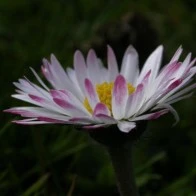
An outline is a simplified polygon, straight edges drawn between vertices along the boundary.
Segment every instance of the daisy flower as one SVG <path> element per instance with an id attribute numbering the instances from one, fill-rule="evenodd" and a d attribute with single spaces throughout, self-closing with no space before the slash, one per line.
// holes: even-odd
<path id="1" fill-rule="evenodd" d="M 191 91 L 196 87 L 196 83 L 191 83 L 196 72 L 195 59 L 191 61 L 191 54 L 188 54 L 184 61 L 180 63 L 179 58 L 182 52 L 182 47 L 178 49 L 168 64 L 167 64 L 160 70 L 163 48 L 161 45 L 149 56 L 141 70 L 139 70 L 138 61 L 138 52 L 131 46 L 128 47 L 124 55 L 122 62 L 121 69 L 119 70 L 114 52 L 110 46 L 108 46 L 107 59 L 107 69 L 92 49 L 88 53 L 86 61 L 80 51 L 76 51 L 74 55 L 74 68 L 63 69 L 56 57 L 52 54 L 49 61 L 43 58 L 43 64 L 41 68 L 43 74 L 52 87 L 48 87 L 33 69 L 30 68 L 40 84 L 38 85 L 30 81 L 26 77 L 13 84 L 17 87 L 16 93 L 12 97 L 32 104 L 35 106 L 15 107 L 4 111 L 22 116 L 26 119 L 13 121 L 15 123 L 27 125 L 57 123 L 79 125 L 87 129 L 105 127 L 116 124 L 121 132 L 128 132 L 135 128 L 137 121 L 158 119 L 162 115 L 171 112 L 175 117 L 177 122 L 179 119 L 178 114 L 171 105 L 180 100 L 191 96 Z"/>

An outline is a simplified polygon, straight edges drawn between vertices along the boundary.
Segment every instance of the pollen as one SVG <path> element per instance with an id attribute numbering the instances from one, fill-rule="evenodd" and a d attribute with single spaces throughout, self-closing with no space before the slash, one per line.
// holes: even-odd
<path id="1" fill-rule="evenodd" d="M 83 104 L 86 109 L 91 113 L 93 113 L 93 111 L 91 107 L 87 98 L 85 98 Z"/>
<path id="2" fill-rule="evenodd" d="M 106 105 L 111 112 L 112 112 L 112 92 L 114 84 L 114 82 L 104 82 L 100 84 L 96 84 L 96 91 L 98 95 L 100 102 Z M 85 108 L 91 113 L 93 113 L 93 109 L 91 107 L 87 98 L 85 98 L 83 103 Z M 131 94 L 135 91 L 135 88 L 129 83 L 127 83 L 127 85 L 128 93 Z"/>

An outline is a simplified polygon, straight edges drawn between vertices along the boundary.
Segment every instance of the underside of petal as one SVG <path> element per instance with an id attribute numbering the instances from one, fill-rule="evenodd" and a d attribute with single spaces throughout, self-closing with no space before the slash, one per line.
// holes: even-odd
<path id="1" fill-rule="evenodd" d="M 132 122 L 124 121 L 119 121 L 117 125 L 120 130 L 121 131 L 127 133 L 128 133 L 133 129 L 136 127 L 136 123 Z"/>

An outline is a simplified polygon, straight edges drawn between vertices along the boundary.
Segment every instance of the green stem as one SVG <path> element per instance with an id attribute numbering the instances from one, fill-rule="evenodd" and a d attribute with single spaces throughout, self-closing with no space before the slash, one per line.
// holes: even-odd
<path id="1" fill-rule="evenodd" d="M 120 145 L 122 146 L 114 147 L 109 147 L 108 150 L 114 169 L 116 175 L 117 183 L 118 188 L 121 196 L 139 196 L 139 194 L 136 185 L 133 169 L 132 160 L 132 146 Z"/>

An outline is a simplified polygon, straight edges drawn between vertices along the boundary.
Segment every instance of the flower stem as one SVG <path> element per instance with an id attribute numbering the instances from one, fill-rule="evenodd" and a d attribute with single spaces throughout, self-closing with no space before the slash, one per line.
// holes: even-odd
<path id="1" fill-rule="evenodd" d="M 118 189 L 120 193 L 120 196 L 139 196 L 139 193 L 137 189 L 134 175 L 132 161 L 132 146 L 122 145 L 121 145 L 117 147 L 108 147 L 108 151 L 113 165 L 116 176 Z"/>

